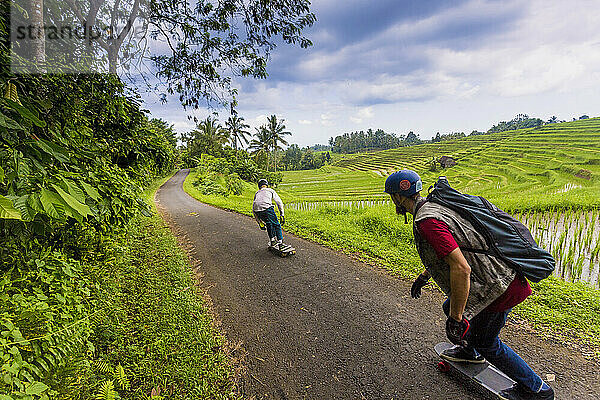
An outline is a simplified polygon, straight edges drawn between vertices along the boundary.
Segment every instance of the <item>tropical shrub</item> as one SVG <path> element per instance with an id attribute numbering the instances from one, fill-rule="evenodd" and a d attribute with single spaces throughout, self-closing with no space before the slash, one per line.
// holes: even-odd
<path id="1" fill-rule="evenodd" d="M 196 178 L 192 183 L 202 194 L 207 195 L 213 194 L 226 197 L 230 194 L 240 195 L 243 190 L 243 181 L 254 183 L 263 178 L 268 180 L 271 186 L 276 187 L 281 181 L 283 177 L 283 173 L 269 171 L 259 168 L 253 160 L 248 157 L 243 155 L 236 159 L 230 158 L 217 157 L 210 155 L 202 154 L 197 164 L 196 169 L 198 173 Z M 243 152 L 239 151 L 238 156 Z"/>
<path id="2" fill-rule="evenodd" d="M 92 333 L 97 285 L 90 272 L 89 257 L 102 249 L 102 244 L 115 228 L 119 228 L 140 212 L 148 214 L 148 206 L 140 197 L 141 188 L 157 176 L 173 169 L 176 155 L 168 137 L 168 129 L 156 121 L 149 121 L 136 102 L 125 96 L 123 85 L 115 77 L 98 75 L 93 77 L 61 76 L 12 78 L 4 83 L 5 98 L 0 99 L 0 248 L 0 284 L 2 288 L 0 299 L 0 361 L 2 365 L 0 392 L 16 399 L 42 399 L 54 396 L 54 382 L 71 368 L 75 360 L 85 361 L 94 348 L 89 338 Z"/>

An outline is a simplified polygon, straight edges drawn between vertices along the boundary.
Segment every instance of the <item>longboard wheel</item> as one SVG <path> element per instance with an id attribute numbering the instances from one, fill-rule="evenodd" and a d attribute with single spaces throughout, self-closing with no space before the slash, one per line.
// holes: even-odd
<path id="1" fill-rule="evenodd" d="M 450 366 L 447 362 L 443 361 L 440 361 L 437 366 L 439 371 L 444 372 L 449 372 L 450 370 Z"/>

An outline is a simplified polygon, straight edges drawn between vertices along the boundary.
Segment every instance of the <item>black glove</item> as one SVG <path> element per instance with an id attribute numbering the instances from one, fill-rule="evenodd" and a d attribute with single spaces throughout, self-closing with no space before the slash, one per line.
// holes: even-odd
<path id="1" fill-rule="evenodd" d="M 467 345 L 466 336 L 470 328 L 468 320 L 463 317 L 463 321 L 458 321 L 451 317 L 448 317 L 446 324 L 446 334 L 451 343 L 458 345 L 465 346 Z"/>
<path id="2" fill-rule="evenodd" d="M 418 277 L 414 282 L 411 287 L 410 293 L 412 298 L 417 299 L 421 296 L 421 290 L 427 283 L 429 279 L 421 274 Z"/>
<path id="3" fill-rule="evenodd" d="M 282 214 L 281 219 L 281 225 L 284 225 L 285 223 L 285 218 Z"/>

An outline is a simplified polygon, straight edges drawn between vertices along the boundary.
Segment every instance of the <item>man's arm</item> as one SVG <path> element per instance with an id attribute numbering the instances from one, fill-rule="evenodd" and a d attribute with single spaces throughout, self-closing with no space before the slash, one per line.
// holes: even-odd
<path id="1" fill-rule="evenodd" d="M 277 193 L 273 190 L 273 200 L 276 204 L 279 210 L 280 215 L 283 219 L 284 215 L 284 212 L 283 203 L 281 199 Z"/>
<path id="2" fill-rule="evenodd" d="M 450 317 L 457 321 L 462 321 L 463 315 L 470 289 L 470 277 L 471 269 L 467 261 L 459 248 L 456 248 L 443 259 L 450 265 L 450 284 L 451 288 L 450 303 Z"/>
<path id="3" fill-rule="evenodd" d="M 261 221 L 262 222 L 259 218 L 255 211 L 253 210 L 252 212 L 255 219 L 259 226 L 263 226 L 262 225 Z"/>
<path id="4" fill-rule="evenodd" d="M 256 198 L 258 194 L 258 192 L 256 192 L 254 196 L 253 201 L 252 211 L 253 215 L 259 226 L 260 227 L 262 227 L 261 221 L 255 211 L 254 208 L 256 202 Z"/>

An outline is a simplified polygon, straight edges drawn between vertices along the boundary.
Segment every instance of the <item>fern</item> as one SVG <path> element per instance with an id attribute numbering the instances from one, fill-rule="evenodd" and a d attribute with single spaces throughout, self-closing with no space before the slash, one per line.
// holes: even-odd
<path id="1" fill-rule="evenodd" d="M 114 378 L 118 384 L 121 389 L 128 389 L 130 385 L 130 383 L 123 368 L 121 364 L 118 364 L 114 372 Z"/>
<path id="2" fill-rule="evenodd" d="M 116 400 L 121 398 L 118 394 L 114 389 L 114 385 L 112 380 L 108 380 L 103 383 L 100 387 L 96 397 L 97 400 Z"/>
<path id="3" fill-rule="evenodd" d="M 95 370 L 101 373 L 105 374 L 109 372 L 111 368 L 110 364 L 106 361 L 102 360 L 97 360 L 94 366 Z"/>

